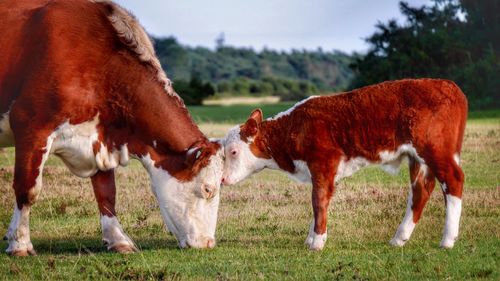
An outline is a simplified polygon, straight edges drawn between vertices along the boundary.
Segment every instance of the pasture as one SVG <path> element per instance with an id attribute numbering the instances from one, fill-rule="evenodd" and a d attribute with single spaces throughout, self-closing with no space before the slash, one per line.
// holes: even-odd
<path id="1" fill-rule="evenodd" d="M 391 176 L 376 168 L 365 169 L 340 183 L 329 210 L 328 239 L 323 252 L 310 252 L 304 244 L 311 218 L 310 186 L 293 182 L 280 172 L 265 171 L 231 187 L 223 187 L 217 233 L 217 248 L 210 250 L 180 250 L 174 237 L 165 230 L 156 202 L 150 190 L 147 174 L 137 161 L 132 161 L 128 167 L 117 169 L 117 213 L 125 230 L 141 249 L 140 253 L 125 255 L 110 253 L 102 246 L 98 211 L 89 179 L 81 179 L 73 176 L 56 157 L 49 158 L 44 174 L 44 186 L 38 201 L 32 209 L 31 224 L 31 238 L 39 256 L 23 258 L 12 258 L 3 253 L 8 243 L 2 242 L 0 249 L 0 278 L 28 280 L 35 279 L 63 279 L 216 280 L 275 280 L 282 279 L 305 280 L 391 280 L 446 279 L 451 280 L 474 279 L 500 280 L 500 111 L 470 113 L 462 155 L 462 165 L 466 176 L 460 237 L 453 250 L 442 250 L 438 248 L 444 222 L 444 206 L 441 191 L 437 186 L 410 241 L 403 248 L 394 248 L 388 244 L 404 214 L 409 183 L 408 170 L 404 164 L 399 175 Z M 229 107 L 209 106 L 189 108 L 205 133 L 212 137 L 221 137 L 233 124 L 244 121 L 255 105 L 238 105 Z M 11 186 L 13 174 L 14 150 L 10 148 L 0 151 L 0 233 L 5 234 L 11 217 L 14 197 Z M 266 118 L 287 108 L 292 104 L 270 104 L 261 106 Z"/>

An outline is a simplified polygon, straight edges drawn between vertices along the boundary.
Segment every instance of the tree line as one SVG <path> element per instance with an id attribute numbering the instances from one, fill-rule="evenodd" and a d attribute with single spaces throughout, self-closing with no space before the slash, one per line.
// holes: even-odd
<path id="1" fill-rule="evenodd" d="M 220 39 L 214 50 L 202 47 L 189 47 L 180 45 L 174 37 L 154 39 L 154 45 L 163 67 L 174 80 L 174 86 L 188 104 L 199 104 L 207 96 L 215 94 L 222 96 L 263 96 L 272 95 L 279 96 L 283 100 L 299 100 L 316 93 L 328 93 L 356 88 L 388 80 L 424 77 L 443 78 L 455 81 L 468 97 L 470 109 L 500 108 L 500 62 L 499 58 L 500 40 L 500 0 L 433 0 L 431 4 L 415 8 L 404 2 L 400 2 L 400 11 L 406 19 L 402 24 L 394 20 L 377 23 L 375 32 L 366 39 L 370 49 L 364 54 L 348 54 L 337 51 L 324 51 L 320 49 L 312 51 L 294 50 L 287 52 L 265 49 L 258 52 L 250 48 L 225 47 Z"/>
<path id="2" fill-rule="evenodd" d="M 353 62 L 350 55 L 337 51 L 324 51 L 320 49 L 312 51 L 300 50 L 293 50 L 289 52 L 282 52 L 266 49 L 258 52 L 250 48 L 242 48 L 220 45 L 214 50 L 203 47 L 192 47 L 180 45 L 174 37 L 167 38 L 154 38 L 154 46 L 162 66 L 173 80 L 175 88 L 188 104 L 193 102 L 197 104 L 201 101 L 199 96 L 192 98 L 191 94 L 204 89 L 202 98 L 215 93 L 221 96 L 278 96 L 283 100 L 299 100 L 317 92 L 338 91 L 345 89 L 353 78 L 353 72 L 348 65 Z M 213 90 L 207 90 L 210 85 Z"/>

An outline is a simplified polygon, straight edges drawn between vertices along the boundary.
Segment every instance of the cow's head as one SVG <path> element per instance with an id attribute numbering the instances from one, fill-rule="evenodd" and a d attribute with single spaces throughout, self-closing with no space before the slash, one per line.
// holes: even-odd
<path id="1" fill-rule="evenodd" d="M 255 109 L 246 122 L 231 129 L 223 140 L 224 144 L 225 158 L 224 170 L 222 183 L 227 185 L 234 184 L 244 179 L 250 175 L 274 164 L 266 145 L 264 136 L 261 133 L 260 127 L 263 121 L 262 111 L 259 109 Z"/>
<path id="2" fill-rule="evenodd" d="M 155 163 L 150 156 L 143 157 L 142 162 L 150 174 L 153 191 L 158 201 L 162 216 L 168 228 L 175 236 L 179 242 L 180 247 L 211 248 L 215 247 L 215 233 L 219 200 L 219 195 L 223 166 L 223 150 L 218 142 L 213 141 L 200 144 L 188 150 L 183 157 L 182 167 L 189 167 L 191 177 L 187 180 L 182 179 L 183 174 L 175 174 L 178 163 L 174 164 L 168 163 Z M 162 161 L 169 161 L 168 158 Z"/>

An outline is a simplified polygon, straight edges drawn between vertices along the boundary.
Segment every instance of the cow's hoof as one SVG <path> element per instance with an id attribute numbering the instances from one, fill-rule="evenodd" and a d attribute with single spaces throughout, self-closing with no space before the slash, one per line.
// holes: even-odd
<path id="1" fill-rule="evenodd" d="M 408 241 L 407 239 L 405 240 L 398 238 L 395 237 L 388 242 L 393 246 L 400 247 L 404 246 L 407 241 Z"/>
<path id="2" fill-rule="evenodd" d="M 6 253 L 12 256 L 20 257 L 31 256 L 36 256 L 37 254 L 35 250 L 33 249 L 29 250 L 25 249 L 17 249 L 11 252 L 8 252 Z"/>
<path id="3" fill-rule="evenodd" d="M 128 244 L 116 244 L 118 245 L 113 245 L 113 246 L 109 248 L 109 250 L 115 252 L 123 254 L 129 254 L 133 253 L 138 252 L 138 250 L 135 246 Z"/>
<path id="4" fill-rule="evenodd" d="M 322 250 L 323 248 L 323 246 L 311 245 L 309 248 L 309 250 L 316 252 L 318 252 Z"/>

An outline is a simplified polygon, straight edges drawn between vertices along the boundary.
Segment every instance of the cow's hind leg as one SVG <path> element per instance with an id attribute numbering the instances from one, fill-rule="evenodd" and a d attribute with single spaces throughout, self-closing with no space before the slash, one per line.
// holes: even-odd
<path id="1" fill-rule="evenodd" d="M 5 237 L 9 244 L 6 253 L 17 256 L 35 255 L 36 253 L 31 242 L 30 237 L 29 219 L 31 207 L 35 202 L 42 187 L 42 178 L 43 166 L 49 154 L 53 139 L 51 136 L 44 137 L 40 130 L 37 135 L 31 131 L 29 135 L 16 135 L 15 169 L 13 186 L 16 197 L 16 203 L 14 209 L 14 213 L 7 233 Z"/>
<path id="2" fill-rule="evenodd" d="M 121 253 L 127 253 L 136 252 L 137 250 L 133 242 L 125 233 L 116 217 L 115 206 L 116 186 L 115 188 L 114 170 L 108 171 L 98 171 L 91 179 L 100 214 L 100 218 L 102 230 L 103 241 L 109 250 Z"/>
<path id="3" fill-rule="evenodd" d="M 435 186 L 435 177 L 434 175 L 427 165 L 416 162 L 418 161 L 410 157 L 409 162 L 409 166 L 411 182 L 406 212 L 402 222 L 399 226 L 395 235 L 391 240 L 390 243 L 395 246 L 403 246 L 410 237 L 414 229 L 416 224 L 420 218 L 424 207 L 430 196 Z"/>

